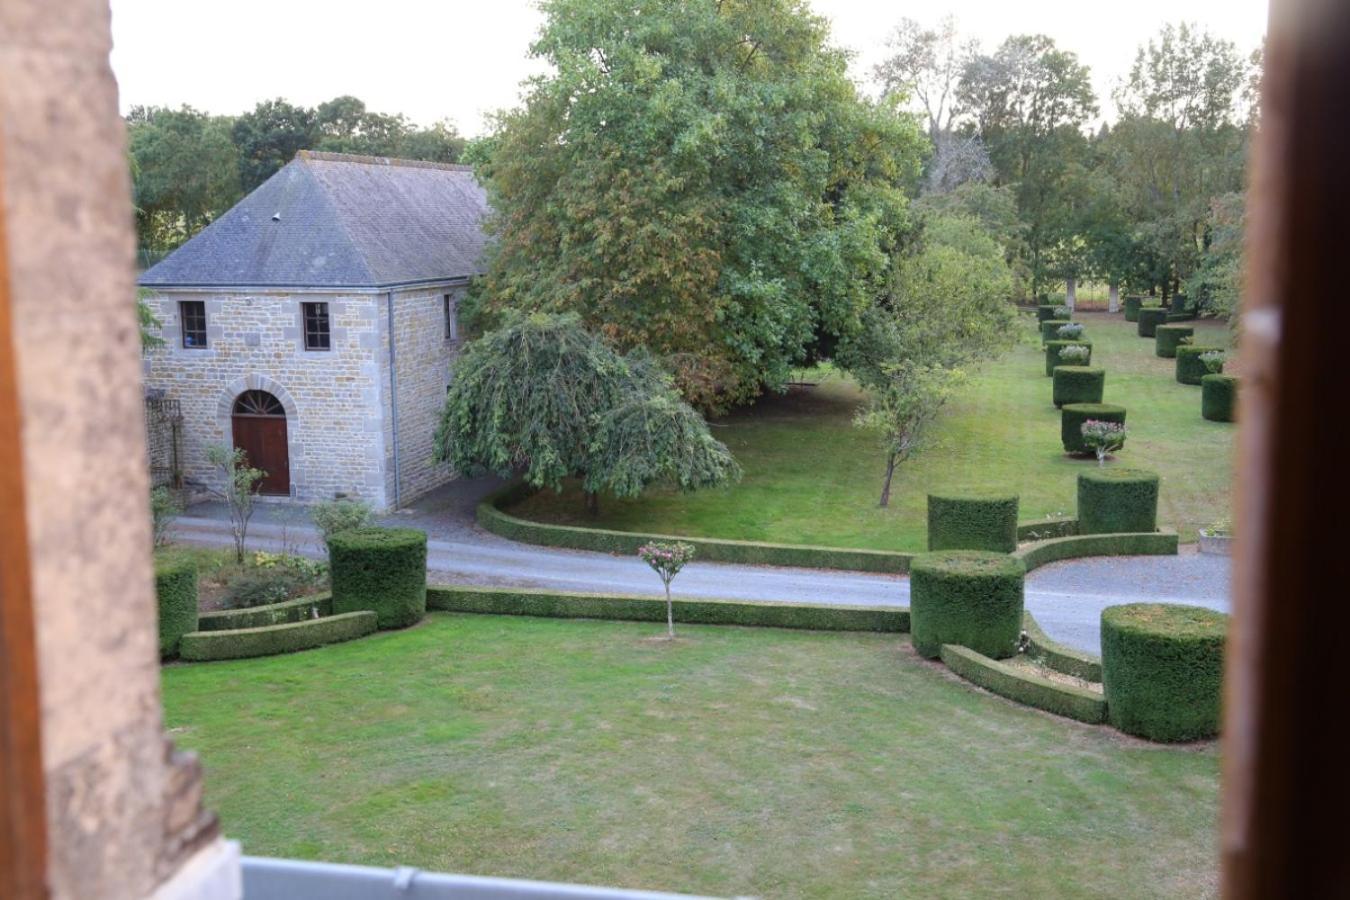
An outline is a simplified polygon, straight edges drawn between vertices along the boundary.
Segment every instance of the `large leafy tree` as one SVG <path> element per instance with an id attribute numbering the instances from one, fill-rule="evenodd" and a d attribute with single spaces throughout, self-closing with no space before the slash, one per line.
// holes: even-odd
<path id="1" fill-rule="evenodd" d="M 176 109 L 137 106 L 128 116 L 128 145 L 131 159 L 138 235 L 141 246 L 156 250 L 172 249 L 232 205 L 241 195 L 239 154 L 230 138 L 230 120 L 208 115 L 186 106 Z"/>
<path id="2" fill-rule="evenodd" d="M 553 70 L 529 82 L 523 107 L 498 116 L 493 133 L 471 150 L 496 210 L 496 241 L 484 292 L 488 314 L 510 308 L 575 311 L 622 349 L 647 346 L 673 369 L 684 396 L 709 409 L 749 399 L 764 386 L 778 386 L 821 338 L 854 332 L 888 270 L 888 257 L 906 223 L 905 187 L 915 177 L 923 139 L 913 120 L 862 100 L 847 76 L 845 54 L 829 46 L 826 23 L 797 0 L 544 0 L 545 24 L 532 52 Z"/>
<path id="3" fill-rule="evenodd" d="M 741 471 L 724 445 L 713 438 L 701 416 L 679 398 L 656 363 L 642 351 L 624 356 L 582 327 L 577 315 L 508 314 L 504 325 L 468 345 L 458 362 L 436 437 L 436 457 L 466 475 L 488 470 L 506 477 L 520 471 L 530 484 L 560 489 L 565 478 L 578 478 L 593 507 L 601 490 L 623 497 L 637 495 L 650 484 L 661 483 L 688 490 L 720 484 L 738 477 Z"/>
<path id="4" fill-rule="evenodd" d="M 281 98 L 259 102 L 253 110 L 236 118 L 232 127 L 232 137 L 241 157 L 241 172 L 244 190 L 249 191 L 258 186 L 292 159 L 299 150 L 315 148 L 318 138 L 315 110 L 293 105 Z"/>

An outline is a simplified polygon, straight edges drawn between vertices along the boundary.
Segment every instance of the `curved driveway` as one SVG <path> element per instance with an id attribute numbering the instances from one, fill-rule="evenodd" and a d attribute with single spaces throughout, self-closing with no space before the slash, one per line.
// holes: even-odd
<path id="1" fill-rule="evenodd" d="M 661 596 L 660 582 L 640 559 L 591 552 L 540 547 L 509 541 L 483 531 L 473 523 L 473 506 L 498 483 L 487 478 L 453 483 L 422 499 L 411 509 L 383 517 L 382 523 L 419 527 L 428 531 L 428 568 L 433 581 Z M 1093 653 L 1099 652 L 1099 619 L 1102 608 L 1120 603 L 1149 601 L 1187 603 L 1228 611 L 1228 559 L 1185 552 L 1177 557 L 1099 558 L 1056 563 L 1034 571 L 1027 578 L 1026 605 L 1044 631 L 1056 640 Z M 674 584 L 678 595 L 708 598 L 826 604 L 907 606 L 910 600 L 907 577 L 825 570 L 694 562 L 685 569 Z M 303 507 L 267 504 L 261 507 L 250 529 L 249 547 L 272 551 L 287 550 L 321 558 L 324 552 Z M 192 507 L 192 516 L 180 518 L 172 529 L 175 541 L 228 547 L 230 536 L 223 508 L 209 502 Z"/>

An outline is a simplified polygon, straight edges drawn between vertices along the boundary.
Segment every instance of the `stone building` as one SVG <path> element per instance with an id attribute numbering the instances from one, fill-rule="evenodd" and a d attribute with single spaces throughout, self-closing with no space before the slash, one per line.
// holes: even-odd
<path id="1" fill-rule="evenodd" d="M 206 459 L 210 445 L 243 447 L 253 465 L 267 472 L 261 493 L 309 503 L 343 496 L 365 500 L 378 508 L 397 507 L 452 477 L 445 467 L 432 462 L 433 436 L 459 343 L 456 308 L 469 279 L 480 271 L 486 198 L 468 167 L 304 151 L 284 168 L 140 278 L 166 343 L 145 358 L 145 387 L 179 403 L 181 410 L 180 466 L 186 484 L 212 486 L 219 480 Z"/>

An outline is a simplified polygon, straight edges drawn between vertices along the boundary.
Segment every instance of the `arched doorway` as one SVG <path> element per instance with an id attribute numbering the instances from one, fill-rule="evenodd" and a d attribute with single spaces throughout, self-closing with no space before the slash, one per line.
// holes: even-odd
<path id="1" fill-rule="evenodd" d="M 289 496 L 290 490 L 286 413 L 280 401 L 273 394 L 260 390 L 247 390 L 239 395 L 234 402 L 232 413 L 233 446 L 244 450 L 250 465 L 266 472 L 259 489 L 260 494 Z"/>

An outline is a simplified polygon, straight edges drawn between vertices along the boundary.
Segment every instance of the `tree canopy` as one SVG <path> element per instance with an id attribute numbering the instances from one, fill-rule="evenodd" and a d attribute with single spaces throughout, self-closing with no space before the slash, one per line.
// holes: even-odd
<path id="1" fill-rule="evenodd" d="M 523 107 L 498 115 L 491 134 L 470 151 L 494 206 L 496 240 L 484 291 L 488 314 L 506 309 L 574 311 L 623 350 L 645 345 L 673 369 L 683 395 L 708 409 L 746 400 L 766 386 L 777 387 L 821 339 L 854 332 L 889 268 L 889 255 L 906 225 L 906 190 L 917 174 L 923 138 L 913 119 L 862 99 L 847 77 L 845 54 L 829 45 L 826 23 L 798 0 L 748 0 L 692 3 L 668 0 L 545 0 L 545 24 L 532 52 L 554 70 L 529 82 Z"/>

